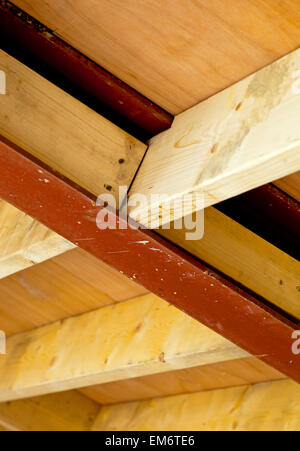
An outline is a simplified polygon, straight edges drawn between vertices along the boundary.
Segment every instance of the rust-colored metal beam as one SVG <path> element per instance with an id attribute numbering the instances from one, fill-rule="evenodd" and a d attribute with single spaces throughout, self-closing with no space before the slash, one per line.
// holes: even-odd
<path id="1" fill-rule="evenodd" d="M 0 197 L 6 200 L 98 258 L 120 271 L 146 288 L 182 310 L 241 347 L 300 383 L 300 358 L 292 353 L 292 333 L 298 329 L 297 325 L 239 288 L 207 267 L 149 231 L 140 229 L 136 230 L 131 229 L 101 230 L 96 226 L 96 219 L 101 207 L 96 206 L 94 196 L 81 190 L 69 181 L 61 177 L 4 138 L 0 138 Z M 127 221 L 118 217 L 118 223 L 125 226 Z"/>

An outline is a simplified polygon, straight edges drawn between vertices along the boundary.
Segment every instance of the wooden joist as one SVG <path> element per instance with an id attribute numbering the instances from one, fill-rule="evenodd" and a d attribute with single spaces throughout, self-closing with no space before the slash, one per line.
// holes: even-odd
<path id="1" fill-rule="evenodd" d="M 141 402 L 135 402 L 103 407 L 94 425 L 93 430 L 98 431 L 221 431 L 300 431 L 300 387 L 294 382 L 287 380 L 245 387 L 240 387 L 157 399 Z"/>
<path id="2" fill-rule="evenodd" d="M 117 193 L 117 204 L 119 200 L 118 193 L 119 186 L 129 186 L 146 150 L 146 146 L 117 127 L 16 60 L 4 52 L 0 50 L 0 69 L 6 73 L 7 95 L 1 96 L 0 123 L 0 133 L 45 163 L 85 189 L 98 195 L 108 192 Z M 49 180 L 40 173 L 40 184 L 48 184 Z M 45 204 L 40 208 L 48 208 Z M 92 158 L 93 165 L 89 164 Z"/>
<path id="3" fill-rule="evenodd" d="M 4 403 L 0 404 L 0 425 L 10 431 L 32 431 L 36 432 L 51 431 L 55 432 L 64 431 L 90 431 L 99 411 L 99 405 L 79 393 L 74 391 L 64 393 L 56 394 L 13 402 Z"/>
<path id="4" fill-rule="evenodd" d="M 174 370 L 224 362 L 249 357 L 247 353 L 164 301 L 151 294 L 122 303 L 104 308 L 8 338 L 7 343 L 7 354 L 0 357 L 0 402 L 8 401 L 115 381 Z"/>
<path id="5" fill-rule="evenodd" d="M 299 80 L 300 76 L 300 49 L 253 75 L 176 117 L 171 128 L 152 139 L 149 148 L 132 187 L 130 194 L 139 196 L 139 204 L 129 209 L 131 217 L 149 228 L 153 228 L 172 222 L 161 213 L 168 211 L 173 221 L 201 209 L 201 203 L 197 206 L 196 196 L 203 196 L 203 206 L 207 207 L 300 170 L 300 133 L 297 120 L 300 114 Z M 184 195 L 194 196 L 193 201 L 185 200 Z"/>
<path id="6" fill-rule="evenodd" d="M 260 383 L 287 379 L 283 375 L 254 357 L 243 358 L 225 361 L 163 373 L 117 381 L 81 389 L 82 393 L 102 405 L 145 400 L 153 398 L 205 391 Z"/>
<path id="7" fill-rule="evenodd" d="M 0 222 L 1 226 L 0 241 L 0 279 L 36 264 L 56 256 L 66 251 L 74 248 L 74 245 L 25 214 L 11 205 L 3 201 L 0 201 Z"/>
<path id="8" fill-rule="evenodd" d="M 295 317 L 300 318 L 300 297 L 299 284 L 300 262 L 288 255 L 211 206 L 205 210 L 205 232 L 202 240 L 189 241 L 185 239 L 187 230 L 159 230 L 161 235 L 190 253 L 199 258 L 254 292 Z"/>

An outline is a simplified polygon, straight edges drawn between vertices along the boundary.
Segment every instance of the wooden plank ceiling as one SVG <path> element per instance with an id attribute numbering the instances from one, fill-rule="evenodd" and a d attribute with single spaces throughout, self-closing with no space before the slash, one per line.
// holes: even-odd
<path id="1" fill-rule="evenodd" d="M 300 41 L 300 0 L 295 0 L 227 0 L 225 4 L 224 0 L 154 0 L 148 1 L 124 0 L 75 0 L 71 2 L 67 0 L 15 0 L 14 3 L 53 30 L 59 36 L 113 74 L 174 115 L 185 110 L 258 70 L 299 47 Z"/>
<path id="2" fill-rule="evenodd" d="M 52 29 L 57 35 L 148 98 L 172 114 L 178 114 L 249 75 L 299 47 L 300 43 L 300 0 L 239 0 L 203 0 L 153 0 L 146 2 L 135 0 L 68 1 L 14 0 L 15 4 Z M 147 294 L 146 290 L 81 250 L 75 249 L 1 280 L 0 328 L 6 331 L 8 335 L 19 334 L 57 321 L 124 301 L 141 303 L 142 310 L 144 298 L 133 299 Z M 218 211 L 210 208 L 207 215 L 207 234 L 202 242 L 184 242 L 179 231 L 163 232 L 166 237 L 235 280 L 300 319 L 299 262 L 263 240 Z M 146 373 L 124 369 L 124 380 L 95 378 L 109 383 L 85 389 L 81 392 L 101 404 L 136 401 L 157 397 L 278 380 L 285 377 L 253 357 L 236 348 L 236 357 L 223 355 L 223 338 L 218 349 L 207 361 L 180 364 L 164 350 L 164 345 L 173 335 L 169 332 L 157 349 L 152 365 L 166 368 Z M 135 404 L 124 404 L 125 417 L 115 418 L 115 410 L 103 410 L 93 428 L 103 429 L 136 427 L 140 429 L 157 423 L 149 416 L 149 404 L 141 404 L 141 414 L 134 425 L 121 423 L 131 410 L 137 408 Z M 88 403 L 85 409 L 92 411 L 90 416 L 82 414 L 70 418 L 69 411 L 62 408 L 57 428 L 90 428 L 98 413 L 96 405 Z M 16 401 L 24 404 L 0 407 L 0 424 L 9 429 L 32 429 L 32 425 L 11 418 L 11 410 L 36 409 L 36 400 L 29 405 L 24 401 Z M 19 263 L 20 256 L 3 244 L 4 276 L 31 265 L 32 261 L 23 265 Z M 300 201 L 300 179 L 299 172 L 276 183 L 278 187 Z M 176 413 L 182 402 L 207 404 L 213 403 L 211 395 L 186 395 L 187 399 L 170 398 L 169 402 Z M 281 392 L 282 388 L 293 391 L 294 383 L 284 382 L 264 387 L 265 397 Z M 108 181 L 97 179 L 98 171 L 92 171 L 80 185 L 102 187 Z M 71 159 L 72 166 L 66 168 L 69 175 L 81 177 L 83 160 Z M 108 169 L 101 172 L 112 174 L 108 184 L 114 185 L 120 174 L 114 162 L 108 161 Z M 133 326 L 127 318 L 121 325 L 126 346 L 135 346 L 135 341 L 126 340 Z M 18 128 L 18 143 L 32 143 L 29 128 Z M 137 146 L 136 160 L 126 173 L 130 181 L 145 147 Z M 233 406 L 246 389 L 239 388 L 225 394 Z M 91 115 L 94 128 L 86 132 L 89 140 L 104 125 Z M 21 381 L 21 388 L 34 395 L 41 393 L 27 384 L 30 370 Z M 49 232 L 40 228 L 34 239 L 28 238 L 30 245 L 39 245 L 39 236 Z M 196 355 L 201 354 L 201 335 L 204 329 L 199 324 L 194 336 L 200 337 Z M 45 365 L 36 384 L 43 384 L 49 356 L 46 352 Z M 58 169 L 64 150 L 60 150 L 52 159 Z M 180 427 L 190 426 L 190 418 L 183 417 L 178 423 Z M 45 404 L 53 416 L 53 400 L 46 398 Z M 23 358 L 32 361 L 30 350 L 25 346 Z M 48 160 L 47 141 L 54 138 L 49 137 L 41 143 Z M 86 400 L 76 394 L 74 404 L 85 404 Z M 17 125 L 10 123 L 9 136 L 15 135 Z M 64 149 L 69 150 L 70 131 L 66 136 Z M 171 324 L 166 313 L 161 329 Z M 242 417 L 240 428 L 247 428 L 247 417 Z M 249 404 L 257 396 L 256 391 L 246 399 Z M 184 314 L 177 324 L 191 321 Z M 117 132 L 115 149 L 119 149 L 120 136 Z M 23 230 L 31 227 L 21 218 Z M 161 300 L 155 299 L 156 307 L 162 309 Z M 215 339 L 213 335 L 205 341 L 211 345 Z M 139 334 L 139 320 L 133 329 Z M 19 336 L 14 336 L 12 343 L 18 343 Z M 21 248 L 28 248 L 28 242 L 23 242 Z M 12 380 L 7 380 L 7 394 Z M 231 426 L 238 420 L 230 417 Z M 82 109 L 74 103 L 80 116 Z M 207 418 L 205 426 L 209 427 L 211 419 Z M 153 325 L 153 333 L 157 332 L 158 325 Z M 30 108 L 25 120 L 30 121 Z M 40 428 L 46 427 L 42 417 Z M 281 409 L 287 408 L 282 399 Z M 65 400 L 60 398 L 59 402 L 64 406 Z M 9 130 L 2 125 L 2 132 Z M 250 418 L 250 426 L 256 422 Z M 52 240 L 60 238 L 53 234 Z M 71 244 L 64 242 L 66 249 Z M 45 128 L 48 120 L 45 115 Z M 169 357 L 173 363 L 168 365 Z M 83 347 L 82 352 L 89 352 Z"/>

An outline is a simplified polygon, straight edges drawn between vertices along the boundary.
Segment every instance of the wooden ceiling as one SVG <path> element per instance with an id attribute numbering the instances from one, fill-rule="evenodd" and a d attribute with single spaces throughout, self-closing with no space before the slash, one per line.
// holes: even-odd
<path id="1" fill-rule="evenodd" d="M 300 46 L 300 0 L 190 0 L 83 0 L 14 0 L 13 3 L 52 29 L 55 34 L 145 96 L 172 114 L 178 114 L 292 51 Z M 75 249 L 21 272 L 16 273 L 0 281 L 0 328 L 10 335 L 28 331 L 69 317 L 78 315 L 147 294 L 146 290 L 81 250 Z M 219 232 L 211 225 L 210 240 L 215 243 L 212 251 L 208 244 L 201 250 L 187 249 L 202 259 L 207 255 L 208 262 L 228 275 L 255 291 L 255 279 L 259 292 L 268 298 L 266 282 L 271 283 L 271 302 L 279 297 L 278 303 L 281 307 L 286 292 L 291 294 L 292 313 L 298 312 L 298 294 L 295 290 L 298 278 L 299 262 L 257 238 L 254 243 L 259 243 L 259 251 L 255 256 L 253 234 L 241 228 L 235 229 L 235 223 L 228 218 L 221 223 Z M 242 356 L 227 362 L 212 360 L 211 364 L 182 369 L 153 376 L 146 376 L 125 380 L 83 389 L 82 393 L 101 404 L 133 401 L 275 380 L 285 377 L 256 359 Z M 276 183 L 281 188 L 300 202 L 300 180 L 299 173 Z M 257 267 L 259 252 L 263 255 L 265 263 L 259 277 Z M 227 259 L 233 245 L 238 261 Z M 224 238 L 232 244 L 222 247 Z M 281 284 L 283 276 L 288 285 Z M 247 265 L 251 276 L 247 279 Z M 173 240 L 183 245 L 180 238 Z M 247 240 L 238 244 L 247 234 Z M 87 185 L 92 182 L 87 176 Z M 217 214 L 210 210 L 209 215 Z"/>
<path id="2" fill-rule="evenodd" d="M 300 41 L 300 0 L 198 0 L 72 0 L 15 0 L 14 3 L 53 30 L 57 35 L 154 102 L 174 115 L 183 111 L 238 81 L 299 47 Z"/>

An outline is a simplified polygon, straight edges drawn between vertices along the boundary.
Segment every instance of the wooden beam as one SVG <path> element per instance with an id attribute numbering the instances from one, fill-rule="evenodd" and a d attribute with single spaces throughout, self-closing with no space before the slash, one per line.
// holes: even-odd
<path id="1" fill-rule="evenodd" d="M 300 430 L 300 386 L 289 380 L 244 387 L 233 388 L 202 393 L 198 393 L 139 402 L 103 407 L 94 425 L 93 430 L 98 431 L 228 431 L 291 431 Z"/>
<path id="2" fill-rule="evenodd" d="M 264 184 L 288 175 L 300 169 L 300 135 L 297 119 L 300 113 L 299 79 L 300 75 L 300 49 L 253 75 L 176 117 L 170 130 L 164 132 L 152 139 L 144 161 L 139 170 L 131 191 L 131 195 L 144 195 L 136 207 L 130 207 L 130 216 L 147 227 L 154 228 L 168 221 L 154 212 L 158 209 L 172 211 L 173 221 L 198 209 L 192 202 L 184 202 L 184 194 L 202 195 L 204 207 L 210 206 Z M 165 199 L 152 199 L 152 195 L 166 195 Z"/>
<path id="3" fill-rule="evenodd" d="M 258 300 L 234 286 L 230 282 L 186 254 L 182 253 L 170 244 L 156 237 L 152 232 L 139 229 L 132 229 L 122 217 L 114 216 L 119 226 L 115 229 L 100 230 L 96 221 L 103 208 L 95 206 L 95 198 L 90 194 L 81 192 L 69 181 L 63 180 L 39 162 L 33 161 L 31 156 L 3 138 L 0 143 L 0 195 L 42 222 L 48 226 L 54 227 L 55 231 L 125 274 L 159 296 L 178 307 L 244 349 L 292 378 L 299 379 L 299 362 L 292 353 L 291 340 L 292 335 L 298 328 L 297 324 L 282 316 Z M 41 183 L 41 172 L 48 183 Z M 47 204 L 47 208 L 39 207 Z"/>
<path id="4" fill-rule="evenodd" d="M 79 390 L 86 396 L 103 405 L 145 400 L 154 398 L 219 389 L 238 386 L 274 381 L 287 378 L 283 375 L 254 357 L 243 358 L 231 360 L 174 371 L 118 381 L 114 382 L 86 388 Z"/>
<path id="5" fill-rule="evenodd" d="M 7 95 L 1 96 L 0 127 L 1 134 L 46 163 L 53 169 L 70 178 L 84 189 L 94 192 L 97 196 L 104 192 L 118 193 L 119 186 L 129 186 L 145 152 L 146 146 L 111 123 L 13 58 L 1 50 L 0 55 L 0 69 L 6 73 Z M 40 175 L 40 184 L 47 184 L 47 178 Z M 93 168 L 89 163 L 93 158 Z M 120 200 L 117 194 L 117 202 Z"/>
<path id="6" fill-rule="evenodd" d="M 55 432 L 64 431 L 90 431 L 91 428 L 99 411 L 99 405 L 77 392 L 69 392 L 24 400 L 0 404 L 0 425 L 11 431 L 32 431 L 36 432 L 41 431 L 51 431 Z"/>
<path id="7" fill-rule="evenodd" d="M 218 205 L 218 209 L 235 220 L 277 247 L 298 260 L 300 259 L 299 239 L 300 221 L 300 213 L 299 202 L 293 199 L 273 184 L 268 184 L 250 191 L 241 195 L 224 202 Z"/>
<path id="8" fill-rule="evenodd" d="M 0 238 L 0 279 L 58 255 L 75 247 L 74 245 L 25 214 L 11 205 L 3 201 L 0 201 L 0 225 L 1 229 Z"/>
<path id="9" fill-rule="evenodd" d="M 202 239 L 193 241 L 186 240 L 186 230 L 174 230 L 160 230 L 160 235 L 166 238 L 176 245 L 220 271 L 251 290 L 281 309 L 300 319 L 300 297 L 299 284 L 300 262 L 286 254 L 214 208 L 210 207 L 205 210 L 205 232 Z"/>
<path id="10" fill-rule="evenodd" d="M 7 355 L 0 357 L 0 402 L 7 401 L 115 381 L 179 369 L 248 357 L 247 353 L 172 306 L 151 294 L 144 297 L 107 307 L 37 329 L 10 337 L 7 341 Z"/>

